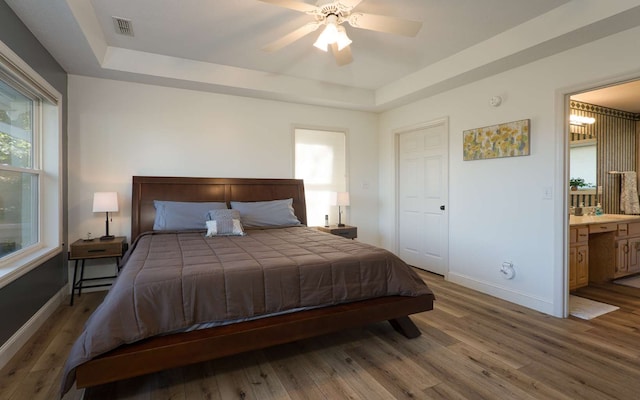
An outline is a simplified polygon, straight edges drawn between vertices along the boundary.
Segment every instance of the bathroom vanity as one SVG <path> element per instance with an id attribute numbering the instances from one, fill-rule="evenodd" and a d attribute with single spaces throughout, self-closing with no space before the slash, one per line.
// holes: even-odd
<path id="1" fill-rule="evenodd" d="M 570 291 L 585 286 L 590 282 L 607 282 L 621 277 L 640 272 L 640 216 L 612 214 L 606 214 L 598 216 L 570 216 L 569 255 L 569 281 Z"/>

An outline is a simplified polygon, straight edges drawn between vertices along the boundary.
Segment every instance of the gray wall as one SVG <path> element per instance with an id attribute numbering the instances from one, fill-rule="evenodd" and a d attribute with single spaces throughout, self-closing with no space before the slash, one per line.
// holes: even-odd
<path id="1" fill-rule="evenodd" d="M 2 320 L 0 327 L 0 346 L 4 343 L 25 323 L 56 293 L 64 286 L 67 280 L 66 243 L 65 251 L 0 289 L 0 313 Z M 4 1 L 0 0 L 0 39 L 26 62 L 64 96 L 62 129 L 63 194 L 63 239 L 67 237 L 67 138 L 67 74 L 63 69 L 31 33 Z"/>

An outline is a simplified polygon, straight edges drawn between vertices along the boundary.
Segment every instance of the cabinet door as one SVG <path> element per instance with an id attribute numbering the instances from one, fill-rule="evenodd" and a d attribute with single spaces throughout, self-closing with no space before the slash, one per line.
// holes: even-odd
<path id="1" fill-rule="evenodd" d="M 615 272 L 616 277 L 621 274 L 626 274 L 628 269 L 627 264 L 628 266 L 628 259 L 629 247 L 627 239 L 616 240 L 616 249 Z"/>
<path id="2" fill-rule="evenodd" d="M 588 263 L 589 257 L 589 250 L 588 245 L 582 245 L 577 247 L 576 278 L 576 287 L 580 287 L 587 286 L 589 279 L 588 275 L 589 267 Z"/>
<path id="3" fill-rule="evenodd" d="M 569 289 L 572 290 L 577 287 L 577 270 L 576 272 L 577 265 L 577 247 L 571 245 L 569 253 Z"/>
<path id="4" fill-rule="evenodd" d="M 640 237 L 636 237 L 628 239 L 629 252 L 627 270 L 629 273 L 636 272 L 640 271 Z"/>

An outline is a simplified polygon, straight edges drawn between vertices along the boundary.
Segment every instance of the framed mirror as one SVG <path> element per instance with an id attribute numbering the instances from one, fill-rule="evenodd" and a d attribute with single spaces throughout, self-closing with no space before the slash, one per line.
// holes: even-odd
<path id="1" fill-rule="evenodd" d="M 577 142 L 573 142 L 570 146 L 570 185 L 571 190 L 576 190 L 595 189 L 597 182 L 597 144 L 595 139 L 590 139 Z"/>
<path id="2" fill-rule="evenodd" d="M 597 197 L 597 187 L 598 183 L 597 178 L 598 174 L 597 157 L 597 143 L 596 139 L 591 139 L 575 140 L 570 141 L 570 168 L 569 193 L 570 207 L 576 207 L 582 205 L 589 207 L 596 206 L 598 202 Z"/>

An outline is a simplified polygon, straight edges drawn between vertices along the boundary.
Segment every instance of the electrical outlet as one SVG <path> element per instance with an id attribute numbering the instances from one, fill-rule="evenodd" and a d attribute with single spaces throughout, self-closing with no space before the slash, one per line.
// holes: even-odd
<path id="1" fill-rule="evenodd" d="M 512 262 L 506 261 L 507 262 L 503 262 L 500 271 L 504 279 L 510 280 L 514 278 L 515 276 L 515 270 Z"/>

